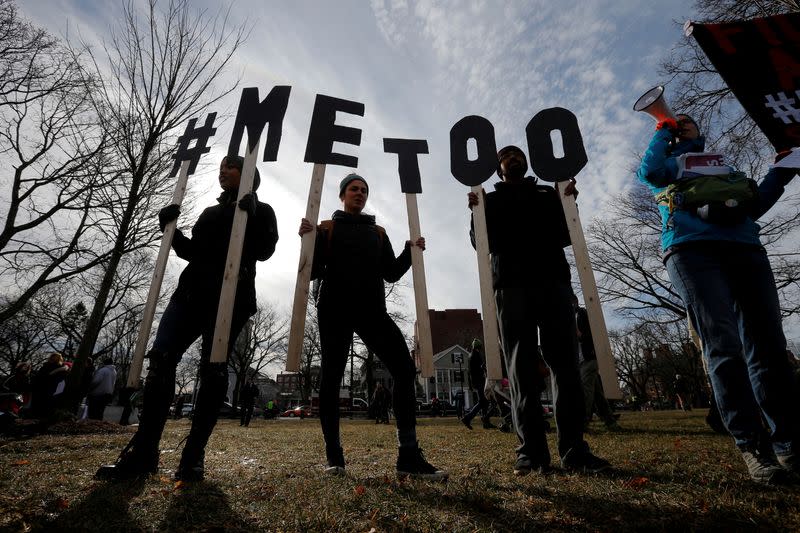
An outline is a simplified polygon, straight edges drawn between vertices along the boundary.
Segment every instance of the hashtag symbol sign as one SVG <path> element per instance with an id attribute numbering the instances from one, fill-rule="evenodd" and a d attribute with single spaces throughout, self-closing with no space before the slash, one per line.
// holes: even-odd
<path id="1" fill-rule="evenodd" d="M 797 102 L 796 98 L 789 97 L 783 92 L 779 92 L 774 96 L 770 94 L 765 95 L 766 100 L 765 107 L 772 109 L 774 112 L 772 116 L 781 119 L 784 124 L 790 124 L 794 122 L 800 122 L 800 109 L 794 106 Z M 794 92 L 796 96 L 800 97 L 800 90 Z"/>
<path id="2" fill-rule="evenodd" d="M 207 145 L 208 139 L 214 135 L 217 129 L 212 127 L 217 113 L 209 113 L 206 118 L 205 124 L 199 128 L 195 128 L 197 121 L 196 117 L 190 120 L 183 134 L 178 139 L 178 143 L 176 153 L 172 156 L 175 162 L 169 177 L 176 176 L 183 161 L 191 161 L 190 165 L 188 169 L 189 176 L 194 173 L 201 156 L 211 150 Z M 196 140 L 196 144 L 192 148 L 188 148 L 192 142 Z"/>

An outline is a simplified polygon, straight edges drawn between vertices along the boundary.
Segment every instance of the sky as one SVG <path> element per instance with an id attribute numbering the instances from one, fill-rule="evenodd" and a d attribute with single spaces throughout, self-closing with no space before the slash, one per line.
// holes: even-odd
<path id="1" fill-rule="evenodd" d="M 194 0 L 191 7 L 216 12 L 220 6 L 231 6 L 230 24 L 253 24 L 249 39 L 233 58 L 228 78 L 242 77 L 240 87 L 258 87 L 262 99 L 275 84 L 292 86 L 277 162 L 258 162 L 263 181 L 258 196 L 276 210 L 280 237 L 274 257 L 258 266 L 257 285 L 259 299 L 288 311 L 292 303 L 300 246 L 297 228 L 306 208 L 312 165 L 303 161 L 315 95 L 324 94 L 365 104 L 364 117 L 338 113 L 337 123 L 362 129 L 361 146 L 335 144 L 334 150 L 358 157 L 358 172 L 368 180 L 371 192 L 365 212 L 376 215 L 398 253 L 408 236 L 406 207 L 397 172 L 397 156 L 383 152 L 384 137 L 427 139 L 430 153 L 419 157 L 423 192 L 418 199 L 422 233 L 426 238 L 425 265 L 429 308 L 480 308 L 476 255 L 468 240 L 467 188 L 450 174 L 449 132 L 454 123 L 468 115 L 481 115 L 493 123 L 498 147 L 513 143 L 528 152 L 524 126 L 539 110 L 561 106 L 576 114 L 590 161 L 578 177 L 580 214 L 585 228 L 593 217 L 603 217 L 603 207 L 612 197 L 635 184 L 634 168 L 652 133 L 652 118 L 632 111 L 632 103 L 648 88 L 668 81 L 658 76 L 658 63 L 683 36 L 682 23 L 692 16 L 691 2 L 609 1 L 371 0 L 310 1 L 242 0 L 232 3 Z M 18 4 L 22 14 L 56 34 L 101 43 L 118 22 L 121 3 L 84 0 L 27 0 Z M 216 167 L 227 148 L 240 90 L 208 110 L 232 117 L 217 126 L 211 153 L 203 157 L 205 169 L 191 177 L 190 186 L 205 193 L 198 203 L 198 209 L 211 204 L 218 193 Z M 327 165 L 320 216 L 327 219 L 338 206 L 338 182 L 351 168 Z M 179 226 L 189 227 L 200 212 L 182 214 Z M 406 291 L 406 311 L 414 316 L 413 293 Z M 800 339 L 797 324 L 787 324 L 791 338 Z M 615 324 L 613 310 L 605 308 L 606 320 Z M 403 281 L 411 287 L 410 270 Z M 491 190 L 494 177 L 484 185 Z"/>

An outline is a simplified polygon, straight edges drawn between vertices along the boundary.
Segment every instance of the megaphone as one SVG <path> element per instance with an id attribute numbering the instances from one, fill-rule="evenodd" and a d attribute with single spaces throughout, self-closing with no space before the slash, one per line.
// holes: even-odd
<path id="1" fill-rule="evenodd" d="M 663 95 L 664 91 L 664 86 L 656 86 L 645 93 L 634 103 L 633 110 L 638 112 L 641 111 L 650 115 L 658 122 L 668 119 L 676 119 L 674 114 L 666 102 Z"/>

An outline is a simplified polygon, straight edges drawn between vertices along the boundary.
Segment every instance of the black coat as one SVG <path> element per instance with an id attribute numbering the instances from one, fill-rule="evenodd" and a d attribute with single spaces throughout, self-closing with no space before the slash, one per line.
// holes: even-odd
<path id="1" fill-rule="evenodd" d="M 468 360 L 471 384 L 473 389 L 479 390 L 483 390 L 485 384 L 486 374 L 486 368 L 485 359 L 480 349 L 475 348 L 471 352 Z"/>
<path id="2" fill-rule="evenodd" d="M 411 249 L 406 245 L 401 254 L 396 257 L 388 237 L 383 230 L 376 226 L 374 215 L 352 215 L 338 210 L 331 216 L 334 223 L 331 235 L 323 227 L 318 227 L 315 245 L 312 279 L 321 279 L 318 306 L 330 305 L 369 311 L 381 311 L 386 309 L 384 281 L 391 283 L 398 281 L 411 267 Z"/>
<path id="3" fill-rule="evenodd" d="M 570 281 L 570 270 L 563 249 L 571 243 L 561 203 L 553 187 L 540 185 L 532 178 L 525 178 L 519 183 L 495 182 L 495 191 L 485 194 L 485 205 L 490 252 L 492 256 L 493 285 L 495 289 L 527 286 L 537 283 L 536 276 L 551 280 Z M 471 223 L 470 235 L 473 246 L 475 246 L 474 228 Z"/>
<path id="4" fill-rule="evenodd" d="M 218 306 L 235 211 L 237 191 L 225 191 L 218 199 L 218 204 L 207 208 L 203 211 L 192 229 L 192 238 L 187 238 L 180 230 L 176 231 L 172 246 L 177 255 L 189 262 L 180 277 L 176 294 L 188 298 L 192 303 L 207 309 L 214 309 Z M 278 238 L 277 222 L 273 209 L 267 204 L 258 201 L 256 215 L 248 217 L 242 254 L 235 303 L 235 307 L 250 315 L 256 312 L 255 274 L 257 261 L 264 261 L 273 255 Z"/>

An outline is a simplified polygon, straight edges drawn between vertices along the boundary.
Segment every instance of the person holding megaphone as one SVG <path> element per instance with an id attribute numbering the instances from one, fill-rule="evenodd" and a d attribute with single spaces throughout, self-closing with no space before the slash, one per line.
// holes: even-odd
<path id="1" fill-rule="evenodd" d="M 788 360 L 775 281 L 766 252 L 760 241 L 758 219 L 777 202 L 798 169 L 772 167 L 758 184 L 727 164 L 720 154 L 704 153 L 705 141 L 695 120 L 685 114 L 673 115 L 663 99 L 663 87 L 657 87 L 641 97 L 633 109 L 647 112 L 657 119 L 656 129 L 636 175 L 653 193 L 661 214 L 663 259 L 672 284 L 686 306 L 690 320 L 701 339 L 716 400 L 726 427 L 733 437 L 754 481 L 771 485 L 787 483 L 800 469 L 793 437 L 795 420 Z M 762 416 L 769 429 L 769 436 L 762 423 Z"/>

